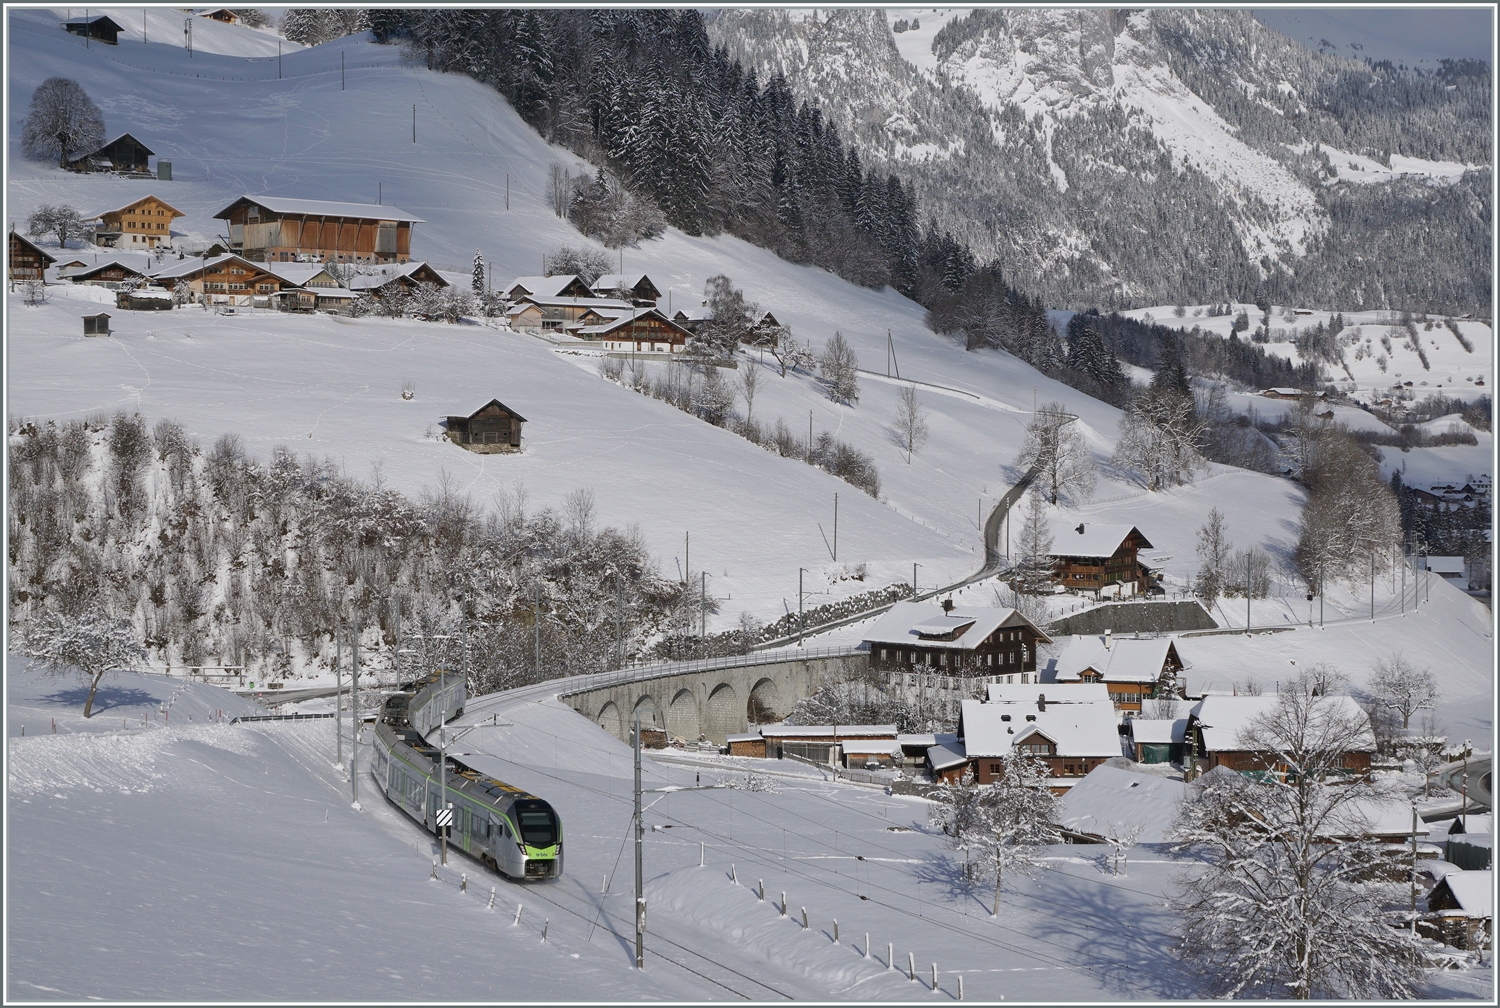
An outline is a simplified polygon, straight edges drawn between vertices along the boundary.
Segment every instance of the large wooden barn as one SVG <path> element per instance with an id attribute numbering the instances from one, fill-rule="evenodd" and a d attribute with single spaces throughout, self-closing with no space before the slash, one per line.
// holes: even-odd
<path id="1" fill-rule="evenodd" d="M 492 400 L 468 416 L 450 416 L 446 418 L 447 436 L 455 443 L 471 451 L 486 453 L 516 450 L 520 447 L 522 426 L 526 419 L 496 399 Z"/>
<path id="2" fill-rule="evenodd" d="M 243 195 L 213 216 L 228 223 L 231 250 L 255 261 L 312 261 L 386 263 L 405 263 L 410 259 L 412 227 L 422 219 L 391 206 Z"/>

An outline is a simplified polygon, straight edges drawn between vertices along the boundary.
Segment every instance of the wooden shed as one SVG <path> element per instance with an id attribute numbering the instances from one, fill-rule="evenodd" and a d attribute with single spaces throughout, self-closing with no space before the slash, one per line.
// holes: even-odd
<path id="1" fill-rule="evenodd" d="M 412 227 L 423 220 L 392 206 L 243 195 L 212 216 L 228 223 L 231 250 L 257 261 L 404 263 L 410 259 Z"/>
<path id="2" fill-rule="evenodd" d="M 124 29 L 107 16 L 98 15 L 91 17 L 73 18 L 65 22 L 62 26 L 67 32 L 113 45 L 118 45 L 118 35 Z"/>
<path id="3" fill-rule="evenodd" d="M 108 142 L 97 150 L 69 161 L 68 166 L 75 171 L 113 171 L 137 174 L 150 174 L 149 158 L 156 153 L 128 132 Z M 179 211 L 173 216 L 182 216 Z"/>
<path id="4" fill-rule="evenodd" d="M 496 399 L 492 400 L 468 416 L 448 416 L 446 420 L 449 439 L 471 451 L 486 453 L 516 450 L 520 447 L 522 426 L 527 420 Z"/>
<path id="5" fill-rule="evenodd" d="M 83 331 L 85 336 L 110 335 L 110 314 L 101 312 L 96 314 L 83 316 Z"/>
<path id="6" fill-rule="evenodd" d="M 757 732 L 748 732 L 726 735 L 726 744 L 729 755 L 760 758 L 767 758 L 766 740 Z"/>

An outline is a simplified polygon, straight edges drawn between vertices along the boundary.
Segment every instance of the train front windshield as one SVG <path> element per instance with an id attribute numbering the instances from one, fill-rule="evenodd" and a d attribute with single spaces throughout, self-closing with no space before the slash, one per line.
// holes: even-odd
<path id="1" fill-rule="evenodd" d="M 557 823 L 552 811 L 547 808 L 517 808 L 521 837 L 527 845 L 534 847 L 549 847 L 557 842 Z"/>

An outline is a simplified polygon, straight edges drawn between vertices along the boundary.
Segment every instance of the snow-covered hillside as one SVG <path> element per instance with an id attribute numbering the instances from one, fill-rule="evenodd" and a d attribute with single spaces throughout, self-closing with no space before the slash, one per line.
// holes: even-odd
<path id="1" fill-rule="evenodd" d="M 357 476 L 378 464 L 387 483 L 413 494 L 447 474 L 483 504 L 500 488 L 524 482 L 536 503 L 556 504 L 580 485 L 595 490 L 602 522 L 640 525 L 650 547 L 674 573 L 690 532 L 692 569 L 706 571 L 727 623 L 746 610 L 768 619 L 796 606 L 797 569 L 810 569 L 812 590 L 842 595 L 910 577 L 914 561 L 924 586 L 952 580 L 980 564 L 979 517 L 1020 475 L 1011 465 L 1034 402 L 1061 400 L 1077 413 L 1091 449 L 1102 463 L 1112 452 L 1119 412 L 1052 381 L 1001 352 L 966 353 L 924 328 L 921 308 L 889 291 L 859 289 L 815 268 L 795 267 L 733 238 L 693 238 L 671 232 L 625 254 L 625 268 L 645 270 L 676 300 L 695 304 L 707 277 L 724 272 L 803 338 L 820 345 L 838 329 L 853 343 L 865 368 L 884 374 L 889 329 L 900 375 L 945 388 L 918 387 L 932 430 L 931 441 L 909 464 L 890 434 L 899 385 L 867 374 L 857 408 L 834 405 L 814 380 L 797 374 L 783 381 L 769 368 L 753 412 L 766 424 L 781 416 L 803 437 L 808 422 L 874 454 L 884 486 L 880 503 L 816 469 L 784 458 L 599 378 L 592 359 L 559 355 L 538 340 L 484 327 L 323 316 L 116 313 L 112 340 L 82 338 L 78 319 L 104 292 L 56 287 L 50 304 L 30 309 L 10 299 L 10 411 L 18 416 L 80 416 L 122 408 L 179 420 L 204 442 L 235 432 L 262 458 L 276 445 L 339 459 Z M 188 215 L 178 223 L 183 238 L 211 239 L 220 225 L 209 216 L 243 191 L 333 199 L 368 199 L 382 183 L 385 200 L 425 218 L 414 238 L 418 257 L 460 264 L 481 248 L 498 277 L 535 272 L 542 251 L 582 239 L 545 204 L 545 175 L 552 160 L 572 160 L 537 137 L 494 92 L 466 78 L 401 66 L 399 50 L 351 39 L 288 56 L 289 80 L 248 83 L 135 71 L 114 58 L 159 59 L 166 70 L 186 59 L 181 49 L 87 50 L 38 12 L 13 13 L 12 91 L 21 96 L 52 73 L 74 76 L 102 103 L 110 130 L 136 128 L 131 109 L 143 100 L 160 109 L 225 108 L 217 116 L 156 121 L 142 138 L 176 164 L 174 183 L 79 177 L 13 156 L 10 196 L 17 217 L 44 201 L 97 207 L 155 190 Z M 1192 534 L 1214 498 L 1194 487 L 1152 496 L 1107 467 L 1097 497 L 1150 504 L 1150 534 L 1192 567 Z M 431 437 L 441 416 L 473 409 L 496 396 L 526 415 L 525 452 L 517 456 L 475 456 Z M 1282 480 L 1236 472 L 1244 488 L 1219 505 L 1247 534 L 1283 552 L 1300 495 Z M 838 567 L 868 563 L 867 581 L 835 581 L 832 547 L 833 494 L 839 493 Z M 198 67 L 231 69 L 234 57 L 198 57 Z M 347 52 L 348 87 L 339 89 L 337 51 Z M 411 103 L 419 108 L 418 144 L 410 144 Z M 398 395 L 408 379 L 418 386 L 414 402 Z M 510 174 L 511 210 L 504 210 L 505 173 Z"/>

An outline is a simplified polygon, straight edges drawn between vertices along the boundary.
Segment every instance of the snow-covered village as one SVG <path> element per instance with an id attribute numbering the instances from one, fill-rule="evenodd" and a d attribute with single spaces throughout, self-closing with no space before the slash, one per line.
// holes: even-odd
<path id="1" fill-rule="evenodd" d="M 1212 999 L 1495 1002 L 1492 938 L 1493 8 L 527 8 L 68 8 L 6 3 L 6 606 L 5 1000 L 29 1002 L 1204 1002 Z"/>

